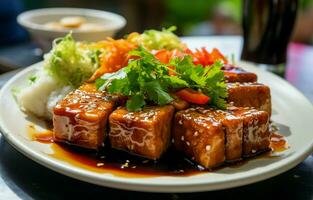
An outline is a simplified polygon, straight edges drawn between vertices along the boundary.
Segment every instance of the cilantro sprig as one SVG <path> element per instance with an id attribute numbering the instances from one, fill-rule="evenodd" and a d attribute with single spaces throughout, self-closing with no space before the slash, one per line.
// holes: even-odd
<path id="1" fill-rule="evenodd" d="M 107 91 L 108 93 L 117 94 L 129 97 L 126 104 L 127 109 L 131 111 L 138 111 L 147 104 L 147 101 L 151 101 L 158 105 L 164 105 L 169 103 L 174 100 L 170 93 L 171 92 L 183 88 L 190 88 L 198 90 L 211 97 L 210 104 L 219 108 L 225 108 L 226 106 L 227 89 L 225 84 L 223 71 L 221 70 L 222 64 L 221 62 L 217 62 L 208 67 L 193 64 L 191 56 L 187 55 L 182 58 L 174 58 L 167 64 L 162 63 L 158 60 L 152 54 L 142 47 L 139 47 L 129 53 L 131 56 L 139 58 L 128 61 L 128 65 L 115 73 L 105 74 L 100 78 L 96 80 L 96 85 L 98 89 Z M 168 74 L 171 70 L 171 74 L 175 74 L 173 77 Z"/>

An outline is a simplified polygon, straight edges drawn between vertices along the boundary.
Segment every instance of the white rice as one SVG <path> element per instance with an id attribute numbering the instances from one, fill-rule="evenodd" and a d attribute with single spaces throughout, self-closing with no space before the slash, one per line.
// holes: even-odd
<path id="1" fill-rule="evenodd" d="M 48 119 L 52 119 L 52 109 L 54 105 L 68 93 L 73 89 L 69 86 L 61 87 L 56 80 L 51 77 L 47 73 L 44 69 L 39 69 L 37 73 L 35 74 L 36 80 L 27 87 L 23 88 L 16 94 L 16 98 L 22 110 L 26 112 L 29 112 L 39 117 L 42 117 Z"/>
<path id="2" fill-rule="evenodd" d="M 48 112 L 49 118 L 52 118 L 53 111 L 53 107 L 62 99 L 69 93 L 74 89 L 70 86 L 65 86 L 53 91 L 52 91 L 48 97 L 47 106 L 46 104 L 46 109 Z"/>

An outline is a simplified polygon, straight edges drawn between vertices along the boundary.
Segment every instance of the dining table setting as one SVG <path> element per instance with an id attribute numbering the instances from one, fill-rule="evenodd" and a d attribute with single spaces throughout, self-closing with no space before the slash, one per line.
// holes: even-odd
<path id="1" fill-rule="evenodd" d="M 57 173 L 29 159 L 21 153 L 16 150 L 1 135 L 0 144 L 1 151 L 0 158 L 0 172 L 1 176 L 0 187 L 0 199 L 57 199 L 76 198 L 81 199 L 88 198 L 92 192 L 93 196 L 104 196 L 109 195 L 118 199 L 133 199 L 131 198 L 145 199 L 149 198 L 154 199 L 177 199 L 216 198 L 230 198 L 234 196 L 244 199 L 249 198 L 253 195 L 258 199 L 266 198 L 269 196 L 277 198 L 287 198 L 311 199 L 313 194 L 313 155 L 311 155 L 298 165 L 292 169 L 284 173 L 273 178 L 246 186 L 218 191 L 195 193 L 171 193 L 167 194 L 134 192 L 108 188 L 95 185 L 76 180 Z M 286 71 L 286 80 L 300 90 L 313 103 L 313 92 L 312 88 L 313 80 L 310 76 L 313 72 L 311 55 L 313 55 L 313 47 L 294 43 L 290 43 L 288 51 L 288 59 Z M 187 38 L 185 40 L 200 40 L 202 42 L 214 40 L 214 45 L 231 52 L 233 50 L 240 50 L 242 43 L 242 38 L 235 36 L 223 36 L 225 37 Z M 0 75 L 0 81 L 1 85 L 5 84 L 8 80 L 22 69 L 16 69 Z M 56 186 L 63 185 L 60 187 Z"/>
<path id="2" fill-rule="evenodd" d="M 113 12 L 81 8 L 44 8 L 27 11 L 19 15 L 16 20 L 30 35 L 32 39 L 18 44 L 0 46 L 0 200 L 63 199 L 230 199 L 313 199 L 313 77 L 313 46 L 290 40 L 297 12 L 298 0 L 270 1 L 259 6 L 256 1 L 242 0 L 242 35 L 175 36 L 176 26 L 161 29 L 150 29 L 141 33 L 132 32 L 121 38 L 115 38 L 116 34 L 126 26 L 128 19 Z"/>

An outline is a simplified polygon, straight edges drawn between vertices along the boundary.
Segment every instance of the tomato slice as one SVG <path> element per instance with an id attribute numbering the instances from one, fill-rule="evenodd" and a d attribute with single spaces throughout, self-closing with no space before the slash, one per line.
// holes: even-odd
<path id="1" fill-rule="evenodd" d="M 155 57 L 161 62 L 166 64 L 167 63 L 169 62 L 170 58 L 170 52 L 168 50 L 164 49 L 160 50 L 155 53 Z"/>
<path id="2" fill-rule="evenodd" d="M 165 49 L 161 49 L 161 50 L 156 51 L 154 54 L 155 57 L 161 62 L 166 64 L 169 63 L 170 59 L 177 57 L 183 57 L 184 55 L 184 53 L 180 51 L 175 49 L 175 50 L 170 51 Z"/>
<path id="3" fill-rule="evenodd" d="M 175 93 L 178 97 L 190 103 L 201 104 L 205 104 L 209 102 L 211 98 L 208 96 L 202 93 L 195 90 L 189 88 L 185 88 L 180 90 Z"/>
<path id="4" fill-rule="evenodd" d="M 155 57 L 161 62 L 165 64 L 169 63 L 170 61 L 170 59 L 177 57 L 183 57 L 184 54 L 180 51 L 178 50 L 174 50 L 170 51 L 165 49 L 161 49 L 163 50 L 156 51 L 154 54 Z M 171 76 L 175 76 L 176 75 L 173 71 L 169 71 L 169 75 Z M 168 66 L 169 69 L 174 69 L 174 66 Z"/>
<path id="5" fill-rule="evenodd" d="M 177 57 L 183 58 L 185 54 L 185 53 L 179 50 L 175 49 L 173 50 L 172 50 L 170 54 L 170 58 Z"/>
<path id="6" fill-rule="evenodd" d="M 215 62 L 219 60 L 226 64 L 228 63 L 227 59 L 223 56 L 219 50 L 215 48 L 211 51 L 213 52 L 209 52 L 204 48 L 199 49 L 201 50 L 197 49 L 194 51 L 189 50 L 191 49 L 187 49 L 186 48 L 185 53 L 191 55 L 193 59 L 194 64 L 198 65 L 199 64 L 203 66 L 206 66 L 214 64 Z"/>
<path id="7" fill-rule="evenodd" d="M 219 50 L 215 48 L 214 47 L 211 53 L 211 58 L 212 56 L 213 60 L 220 60 L 225 64 L 229 63 L 228 62 L 227 60 Z"/>

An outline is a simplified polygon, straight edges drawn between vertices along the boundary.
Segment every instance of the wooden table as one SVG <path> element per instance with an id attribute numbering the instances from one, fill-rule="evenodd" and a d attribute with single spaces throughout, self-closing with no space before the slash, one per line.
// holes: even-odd
<path id="1" fill-rule="evenodd" d="M 289 171 L 277 176 L 261 182 L 241 187 L 226 190 L 198 193 L 169 194 L 151 193 L 133 192 L 102 187 L 90 184 L 73 179 L 57 173 L 42 166 L 29 159 L 17 151 L 3 139 L 0 134 L 0 199 L 42 199 L 46 200 L 51 199 L 133 199 L 200 199 L 226 199 L 230 198 L 243 199 L 309 199 L 313 199 L 313 155 L 309 156 L 305 161 Z M 301 91 L 313 102 L 313 47 L 297 44 L 291 44 L 288 53 L 288 59 L 286 79 Z M 201 38 L 185 38 L 185 40 L 194 40 L 195 46 L 215 46 L 227 53 L 240 52 L 241 44 L 241 37 L 203 37 Z M 0 87 L 11 77 L 17 72 L 15 71 L 0 75 Z M 240 57 L 237 53 L 236 58 Z"/>

